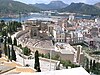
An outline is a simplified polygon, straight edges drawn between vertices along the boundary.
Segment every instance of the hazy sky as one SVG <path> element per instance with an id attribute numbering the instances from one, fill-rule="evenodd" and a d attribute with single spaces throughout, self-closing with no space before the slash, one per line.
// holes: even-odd
<path id="1" fill-rule="evenodd" d="M 73 2 L 77 3 L 80 2 L 86 3 L 89 4 L 94 4 L 98 2 L 100 2 L 100 0 L 60 0 L 68 4 L 72 3 Z M 51 1 L 55 1 L 53 0 L 16 0 L 14 1 L 18 1 L 29 4 L 42 3 L 49 3 Z"/>

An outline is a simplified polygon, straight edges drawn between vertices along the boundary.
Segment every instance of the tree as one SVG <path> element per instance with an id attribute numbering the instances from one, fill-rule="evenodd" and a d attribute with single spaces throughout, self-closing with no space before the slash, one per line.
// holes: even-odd
<path id="1" fill-rule="evenodd" d="M 44 57 L 50 59 L 50 53 L 48 53 L 44 55 Z"/>
<path id="2" fill-rule="evenodd" d="M 37 68 L 37 72 L 41 72 L 40 68 L 38 66 Z"/>
<path id="3" fill-rule="evenodd" d="M 28 56 L 29 54 L 30 56 L 30 52 L 31 52 L 29 48 L 25 47 L 23 49 L 23 54 Z"/>
<path id="4" fill-rule="evenodd" d="M 89 71 L 89 61 L 87 57 L 86 62 L 86 69 L 88 73 Z"/>
<path id="5" fill-rule="evenodd" d="M 5 21 L 3 20 L 1 20 L 1 25 L 0 23 L 1 28 L 4 27 L 5 23 Z"/>
<path id="6" fill-rule="evenodd" d="M 10 25 L 7 25 L 7 32 L 11 34 L 12 33 L 12 29 Z"/>
<path id="7" fill-rule="evenodd" d="M 0 59 L 2 56 L 2 51 L 0 49 Z"/>
<path id="8" fill-rule="evenodd" d="M 55 60 L 59 60 L 60 58 L 61 57 L 57 54 L 52 58 Z"/>
<path id="9" fill-rule="evenodd" d="M 52 38 L 52 42 L 54 46 L 55 44 L 55 42 Z"/>
<path id="10" fill-rule="evenodd" d="M 22 45 L 20 44 L 17 46 L 22 49 Z"/>
<path id="11" fill-rule="evenodd" d="M 44 54 L 42 52 L 41 56 L 44 57 Z"/>
<path id="12" fill-rule="evenodd" d="M 93 64 L 93 70 L 95 70 L 96 64 L 94 59 Z"/>
<path id="13" fill-rule="evenodd" d="M 5 21 L 3 20 L 1 20 L 1 24 L 4 25 L 5 25 Z"/>
<path id="14" fill-rule="evenodd" d="M 12 44 L 12 38 L 10 37 L 8 37 L 8 44 Z"/>
<path id="15" fill-rule="evenodd" d="M 0 38 L 0 43 L 3 43 L 4 39 L 3 41 L 3 37 Z"/>
<path id="16" fill-rule="evenodd" d="M 0 26 L 0 30 L 1 32 L 5 24 L 4 20 L 1 20 Z"/>
<path id="17" fill-rule="evenodd" d="M 8 44 L 8 46 L 7 54 L 9 61 L 10 59 L 10 48 Z"/>
<path id="18" fill-rule="evenodd" d="M 7 34 L 7 33 L 5 29 L 4 30 L 3 29 L 1 33 L 3 37 L 8 35 Z"/>
<path id="19" fill-rule="evenodd" d="M 96 64 L 96 70 L 99 70 L 100 68 L 100 63 L 98 61 Z"/>
<path id="20" fill-rule="evenodd" d="M 7 54 L 7 49 L 6 42 L 6 38 L 5 36 L 4 47 L 4 52 L 6 56 Z"/>
<path id="21" fill-rule="evenodd" d="M 90 69 L 92 72 L 92 68 L 93 64 L 92 66 L 92 60 L 90 60 Z"/>
<path id="22" fill-rule="evenodd" d="M 17 46 L 17 41 L 15 37 L 14 40 L 14 45 Z"/>
<path id="23" fill-rule="evenodd" d="M 8 24 L 7 29 L 10 34 L 17 31 L 17 24 L 16 23 L 12 21 L 13 22 L 9 22 L 9 26 Z"/>
<path id="24" fill-rule="evenodd" d="M 21 22 L 19 22 L 17 26 L 17 27 L 21 28 L 22 26 Z"/>
<path id="25" fill-rule="evenodd" d="M 95 68 L 93 69 L 93 73 L 97 75 L 100 75 L 100 63 L 98 61 L 96 64 L 94 60 Z"/>
<path id="26" fill-rule="evenodd" d="M 35 61 L 34 68 L 39 72 L 41 72 L 40 68 L 39 57 L 38 51 L 36 51 L 35 54 Z"/>
<path id="27" fill-rule="evenodd" d="M 11 62 L 12 60 L 16 61 L 16 55 L 13 47 L 13 43 L 12 45 L 11 50 Z"/>
<path id="28" fill-rule="evenodd" d="M 0 47 L 3 45 L 1 45 L 3 42 L 3 40 L 1 36 L 0 41 Z M 0 59 L 2 56 L 2 50 L 0 50 Z"/>
<path id="29" fill-rule="evenodd" d="M 15 22 L 13 22 L 16 27 L 21 28 L 22 26 L 21 27 L 21 22 L 13 21 Z"/>
<path id="30" fill-rule="evenodd" d="M 11 26 L 11 27 L 15 33 L 17 30 L 17 26 L 13 23 Z"/>

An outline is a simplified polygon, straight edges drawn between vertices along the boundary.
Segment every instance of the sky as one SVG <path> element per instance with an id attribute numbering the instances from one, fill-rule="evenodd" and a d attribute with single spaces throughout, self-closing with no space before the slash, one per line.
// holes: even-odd
<path id="1" fill-rule="evenodd" d="M 100 0 L 59 0 L 62 1 L 67 4 L 69 4 L 73 2 L 76 3 L 82 2 L 83 3 L 90 4 L 94 4 L 98 2 L 100 2 Z M 47 4 L 51 2 L 49 1 L 55 1 L 53 0 L 16 0 L 14 1 L 19 1 L 24 3 L 29 4 L 42 3 L 46 3 Z M 58 0 L 56 0 L 56 1 L 57 1 Z"/>

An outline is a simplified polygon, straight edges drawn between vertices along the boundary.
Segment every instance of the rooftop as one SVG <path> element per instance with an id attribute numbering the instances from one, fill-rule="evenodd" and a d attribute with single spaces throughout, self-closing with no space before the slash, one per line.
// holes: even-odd
<path id="1" fill-rule="evenodd" d="M 43 72 L 39 72 L 33 74 L 35 75 L 91 75 L 86 71 L 85 70 L 85 69 L 81 67 L 79 67 L 77 68 L 68 69 L 60 70 L 51 71 Z M 34 75 L 31 73 L 21 73 L 17 75 L 23 75 L 27 74 L 28 75 Z"/>

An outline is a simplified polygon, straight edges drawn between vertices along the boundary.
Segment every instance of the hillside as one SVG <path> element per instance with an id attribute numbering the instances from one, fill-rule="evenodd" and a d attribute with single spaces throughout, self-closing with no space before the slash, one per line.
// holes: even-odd
<path id="1" fill-rule="evenodd" d="M 100 15 L 100 9 L 92 5 L 90 5 L 82 3 L 71 3 L 70 5 L 65 8 L 64 8 L 58 11 L 63 12 L 67 12 L 76 13 L 87 14 L 92 15 L 90 14 L 96 15 Z"/>
<path id="2" fill-rule="evenodd" d="M 64 8 L 68 6 L 68 4 L 63 3 L 65 2 L 59 1 L 52 1 L 48 4 L 42 4 L 44 3 L 40 4 L 37 4 L 33 5 L 43 10 L 53 10 L 60 9 Z"/>
<path id="3" fill-rule="evenodd" d="M 34 12 L 38 11 L 38 8 L 37 8 L 33 6 L 28 5 L 17 1 L 9 0 L 0 0 L 0 13 L 7 13 L 5 14 L 10 13 L 19 13 L 20 12 L 25 13 L 30 12 Z"/>
<path id="4" fill-rule="evenodd" d="M 100 8 L 100 2 L 99 2 L 94 5 L 95 6 L 99 8 Z"/>
<path id="5" fill-rule="evenodd" d="M 36 3 L 37 4 L 31 5 L 41 9 L 42 10 L 48 10 L 48 8 L 47 4 L 41 3 L 40 4 Z"/>

